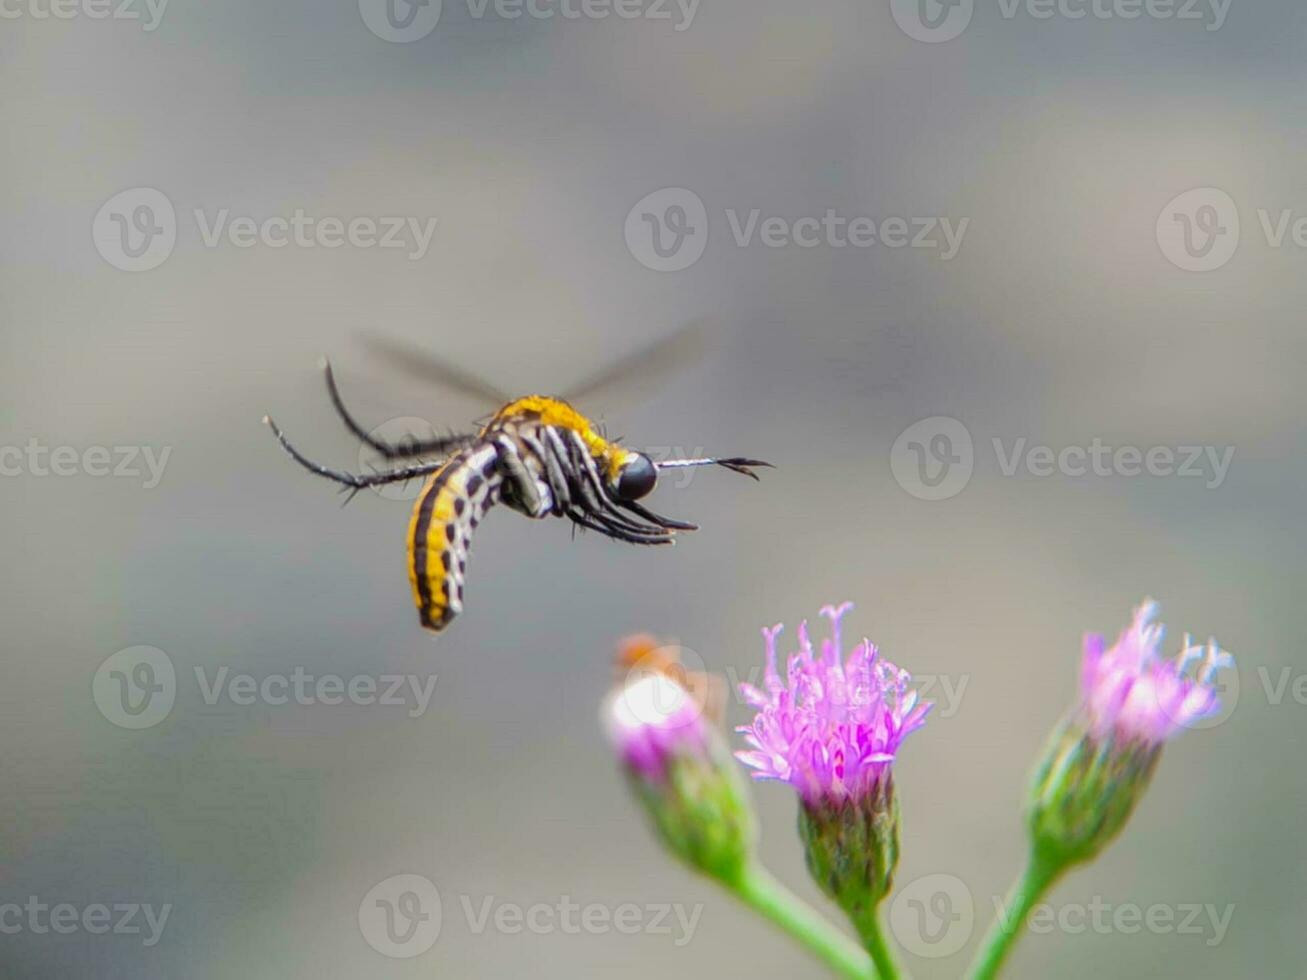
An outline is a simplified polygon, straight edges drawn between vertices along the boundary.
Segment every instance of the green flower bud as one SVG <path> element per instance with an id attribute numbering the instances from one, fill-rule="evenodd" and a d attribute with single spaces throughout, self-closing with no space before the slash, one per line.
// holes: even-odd
<path id="1" fill-rule="evenodd" d="M 719 732 L 704 720 L 702 708 L 679 683 L 662 674 L 649 674 L 611 694 L 604 711 L 606 725 L 634 793 L 648 815 L 658 837 L 674 855 L 692 867 L 729 885 L 741 882 L 751 862 L 756 839 L 756 824 L 743 781 Z"/>
<path id="2" fill-rule="evenodd" d="M 800 802 L 798 825 L 809 872 L 823 892 L 841 908 L 860 931 L 873 920 L 881 902 L 891 891 L 899 854 L 899 809 L 891 777 L 887 772 L 868 794 L 855 799 L 822 799 Z"/>
<path id="3" fill-rule="evenodd" d="M 1121 831 L 1149 784 L 1161 752 L 1160 744 L 1132 740 L 1123 742 L 1110 736 L 1100 740 L 1073 722 L 1064 725 L 1053 737 L 1047 755 L 1035 773 L 1030 796 L 1029 823 L 1035 852 L 1047 866 L 1061 868 L 1093 859 Z"/>

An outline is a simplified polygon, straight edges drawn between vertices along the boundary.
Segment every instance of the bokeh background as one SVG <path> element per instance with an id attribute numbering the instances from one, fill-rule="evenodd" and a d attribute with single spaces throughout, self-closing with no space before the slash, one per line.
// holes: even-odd
<path id="1" fill-rule="evenodd" d="M 617 636 L 637 628 L 680 639 L 713 669 L 745 678 L 761 661 L 760 627 L 854 598 L 849 627 L 916 672 L 965 686 L 961 699 L 910 740 L 897 766 L 905 823 L 900 885 L 941 873 L 964 883 L 974 905 L 975 933 L 950 957 L 903 956 L 915 977 L 958 977 L 1025 851 L 1019 811 L 1027 769 L 1075 689 L 1081 632 L 1116 632 L 1144 594 L 1157 597 L 1173 633 L 1213 634 L 1239 658 L 1239 701 L 1219 725 L 1178 739 L 1127 832 L 1096 864 L 1063 880 L 1051 902 L 1235 907 L 1225 934 L 1028 934 L 1011 962 L 1011 976 L 1301 976 L 1305 882 L 1302 656 L 1305 248 L 1268 241 L 1257 212 L 1307 214 L 1302 51 L 1307 11 L 1290 0 L 1234 0 L 1223 20 L 1036 17 L 985 2 L 947 44 L 914 39 L 881 2 L 702 1 L 691 20 L 505 17 L 447 0 L 434 31 L 405 44 L 379 38 L 354 2 L 169 2 L 154 31 L 122 18 L 40 17 L 45 5 L 21 0 L 0 26 L 0 444 L 170 448 L 162 478 L 41 475 L 11 452 L 0 484 L 4 615 L 0 901 L 172 905 L 162 937 L 17 931 L 0 936 L 0 974 L 16 977 L 794 977 L 819 970 L 797 947 L 659 853 L 620 781 L 596 720 Z M 371 424 L 402 416 L 462 427 L 484 408 L 391 370 L 358 341 L 369 330 L 432 350 L 512 391 L 556 390 L 699 316 L 712 324 L 708 355 L 648 391 L 583 406 L 633 445 L 760 455 L 778 464 L 758 485 L 718 471 L 657 491 L 656 508 L 703 525 L 673 550 L 652 552 L 496 511 L 475 540 L 465 614 L 438 639 L 418 630 L 404 573 L 408 503 L 365 492 L 343 511 L 333 488 L 292 466 L 259 421 L 270 411 L 308 453 L 356 469 L 359 451 L 330 412 L 315 360 L 331 354 L 351 404 Z M 829 207 L 842 216 L 969 218 L 961 250 L 735 245 L 727 214 L 820 218 Z M 1234 447 L 1226 478 L 1003 475 L 993 439 L 1031 444 Z M 425 256 L 381 248 L 204 245 L 195 210 L 207 215 L 437 218 Z M 315 676 L 437 675 L 429 707 L 206 702 L 195 674 L 290 675 L 297 667 Z M 462 908 L 560 902 L 703 905 L 693 936 L 476 932 Z M 371 887 L 396 873 L 428 877 L 444 899 L 440 939 L 417 958 L 387 959 L 364 941 L 357 910 Z M 1192 273 L 1167 258 L 1154 230 L 1169 201 L 1194 187 L 1224 190 L 1240 216 L 1240 246 L 1218 269 Z M 909 424 L 937 415 L 959 420 L 975 444 L 971 481 L 947 500 L 920 499 L 894 477 L 890 449 Z M 176 703 L 159 723 L 136 731 L 112 724 L 91 694 L 104 660 L 138 644 L 162 649 L 176 669 Z M 635 203 L 663 187 L 693 191 L 707 209 L 703 256 L 679 272 L 651 269 L 627 246 L 623 228 Z M 153 269 L 122 272 L 97 249 L 92 222 L 116 193 L 157 189 L 176 208 L 176 248 Z M 787 884 L 831 914 L 802 869 L 790 790 L 759 786 L 765 860 Z"/>

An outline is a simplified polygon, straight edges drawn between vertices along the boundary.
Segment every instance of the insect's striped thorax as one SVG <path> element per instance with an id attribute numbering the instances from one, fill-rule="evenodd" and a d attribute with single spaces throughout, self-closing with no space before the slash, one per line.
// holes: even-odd
<path id="1" fill-rule="evenodd" d="M 496 414 L 484 431 L 488 433 L 498 430 L 513 430 L 526 426 L 548 427 L 580 440 L 588 454 L 606 476 L 611 478 L 619 466 L 632 454 L 616 444 L 608 441 L 599 433 L 591 421 L 563 400 L 546 396 L 532 395 L 517 400 L 507 405 Z"/>

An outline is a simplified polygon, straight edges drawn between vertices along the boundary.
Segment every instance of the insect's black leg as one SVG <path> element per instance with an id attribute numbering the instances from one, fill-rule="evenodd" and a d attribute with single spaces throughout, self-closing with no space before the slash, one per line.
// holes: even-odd
<path id="1" fill-rule="evenodd" d="M 653 534 L 640 534 L 620 529 L 609 524 L 602 517 L 589 515 L 577 507 L 567 514 L 576 525 L 596 531 L 616 540 L 645 545 L 673 544 L 675 540 L 672 536 L 665 533 L 657 535 Z"/>
<path id="2" fill-rule="evenodd" d="M 597 497 L 590 483 L 583 479 L 578 479 L 574 487 L 578 501 L 574 509 L 587 515 L 591 520 L 601 523 L 606 528 L 615 529 L 627 534 L 645 537 L 650 536 L 671 538 L 669 532 L 665 529 L 650 525 L 645 525 L 625 519 L 615 512 L 606 502 Z"/>
<path id="3" fill-rule="evenodd" d="M 580 474 L 576 486 L 587 513 L 609 525 L 637 535 L 668 535 L 668 529 L 657 525 L 642 524 L 626 518 L 617 511 L 595 467 L 593 458 L 577 434 L 570 433 L 572 469 Z"/>
<path id="4" fill-rule="evenodd" d="M 455 435 L 422 440 L 413 437 L 402 443 L 393 444 L 377 438 L 364 428 L 351 414 L 345 406 L 339 392 L 330 363 L 324 360 L 324 374 L 330 398 L 335 409 L 349 431 L 371 448 L 387 459 L 399 459 L 423 455 L 443 455 L 467 447 L 476 437 L 468 435 Z"/>
<path id="5" fill-rule="evenodd" d="M 379 473 L 359 475 L 329 468 L 310 460 L 299 452 L 288 440 L 280 429 L 271 418 L 265 416 L 264 421 L 272 430 L 285 451 L 298 463 L 311 472 L 332 480 L 356 491 L 368 487 L 404 481 L 420 476 L 424 476 L 434 472 L 446 465 L 445 461 L 430 462 Z"/>
<path id="6" fill-rule="evenodd" d="M 656 529 L 669 530 L 699 530 L 697 525 L 662 517 L 633 501 L 624 501 L 617 497 L 607 485 L 600 478 L 593 464 L 593 460 L 581 442 L 577 439 L 573 448 L 578 467 L 586 474 L 590 490 L 598 495 L 603 502 L 602 507 L 611 516 L 622 518 L 616 512 L 616 508 L 621 508 L 646 519 L 651 524 L 639 524 L 632 521 L 622 520 L 626 527 L 639 528 L 643 531 L 653 533 Z"/>
<path id="7" fill-rule="evenodd" d="M 656 514 L 634 501 L 616 501 L 617 505 L 638 515 L 662 527 L 675 530 L 686 530 L 690 531 L 699 529 L 697 525 L 672 519 Z"/>

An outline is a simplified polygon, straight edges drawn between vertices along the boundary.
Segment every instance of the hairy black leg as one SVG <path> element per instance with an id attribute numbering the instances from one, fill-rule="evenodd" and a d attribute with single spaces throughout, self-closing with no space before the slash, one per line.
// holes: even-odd
<path id="1" fill-rule="evenodd" d="M 590 515 L 578 508 L 574 508 L 567 516 L 577 525 L 595 531 L 616 540 L 632 543 L 646 545 L 673 544 L 675 539 L 670 534 L 639 534 L 614 527 L 598 515 Z"/>
<path id="2" fill-rule="evenodd" d="M 626 518 L 616 510 L 608 492 L 595 467 L 594 461 L 584 444 L 576 434 L 572 433 L 570 454 L 573 472 L 578 474 L 575 489 L 583 502 L 585 511 L 594 517 L 601 518 L 607 524 L 637 535 L 669 535 L 668 529 L 658 525 L 643 524 Z"/>
<path id="3" fill-rule="evenodd" d="M 317 463 L 302 455 L 290 442 L 271 418 L 265 416 L 264 421 L 270 427 L 285 451 L 298 463 L 309 471 L 338 483 L 356 492 L 364 488 L 405 481 L 416 477 L 429 475 L 446 465 L 445 461 L 431 462 L 378 473 L 358 475 L 330 468 Z"/>
<path id="4" fill-rule="evenodd" d="M 617 500 L 616 505 L 634 513 L 659 526 L 674 530 L 684 530 L 691 531 L 700 529 L 697 525 L 668 518 L 654 513 L 635 501 L 625 501 Z"/>
<path id="5" fill-rule="evenodd" d="M 371 448 L 387 459 L 400 459 L 425 455 L 445 455 L 466 447 L 475 441 L 476 436 L 460 434 L 423 440 L 413 437 L 402 443 L 389 443 L 374 436 L 355 419 L 345 406 L 339 392 L 330 363 L 324 360 L 324 374 L 330 398 L 335 409 L 349 431 Z"/>

